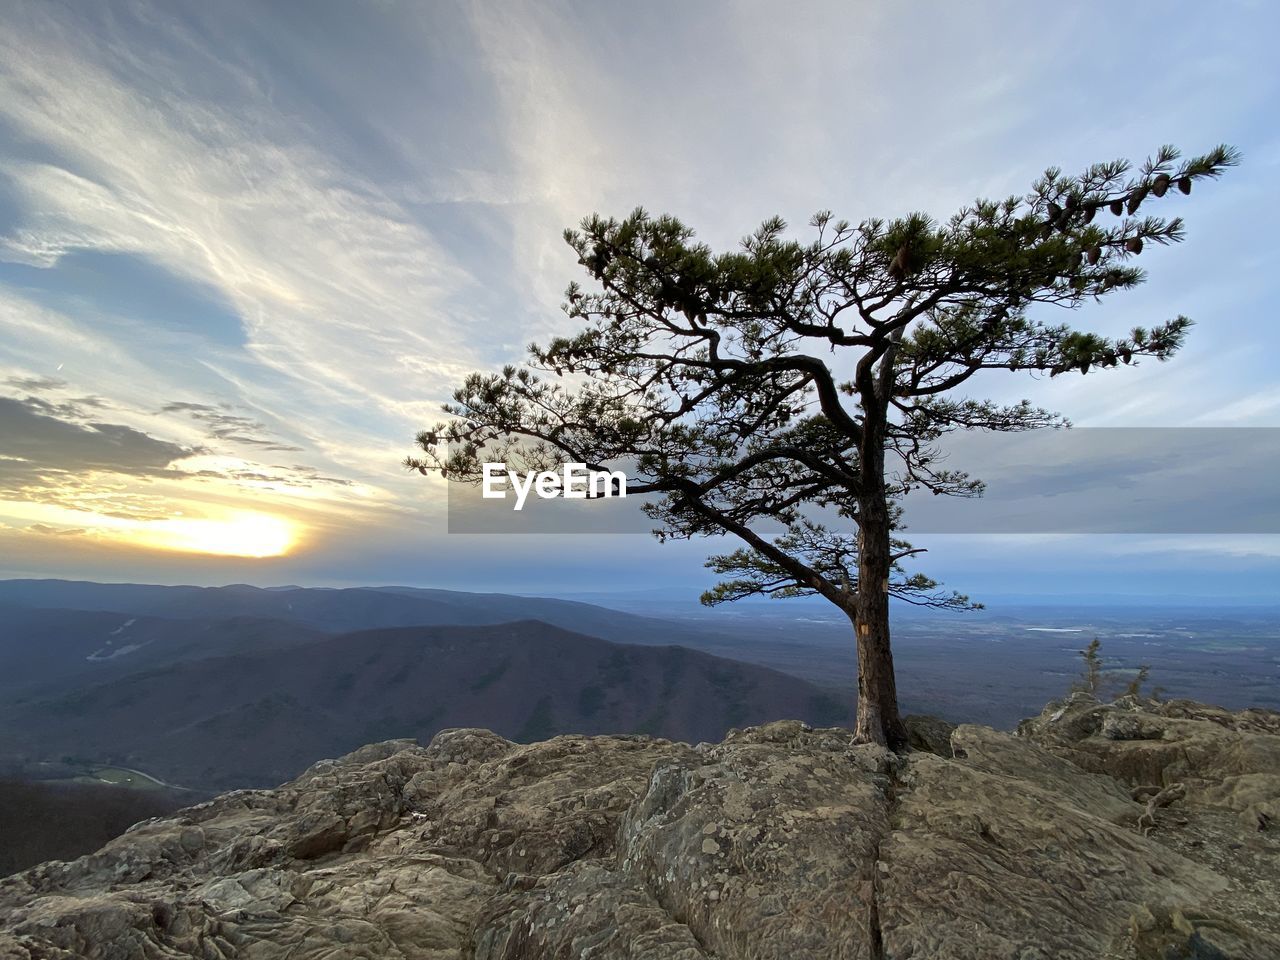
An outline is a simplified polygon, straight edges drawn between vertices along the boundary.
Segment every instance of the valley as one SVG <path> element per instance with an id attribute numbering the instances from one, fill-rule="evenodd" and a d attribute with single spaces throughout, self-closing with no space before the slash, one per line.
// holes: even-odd
<path id="1" fill-rule="evenodd" d="M 718 739 L 731 727 L 789 717 L 826 725 L 848 722 L 855 672 L 848 622 L 825 605 L 808 601 L 746 603 L 708 610 L 680 598 L 645 597 L 625 610 L 572 600 L 395 587 L 349 589 L 168 587 L 37 581 L 0 581 L 0 772 L 48 780 L 105 779 L 104 767 L 137 788 L 145 776 L 198 791 L 275 785 L 316 761 L 371 741 L 407 736 L 427 739 L 443 727 L 484 726 L 526 742 L 562 733 L 645 733 L 689 741 Z M 989 610 L 965 615 L 896 611 L 895 655 L 904 710 L 1009 728 L 1070 687 L 1081 671 L 1079 652 L 1094 636 L 1101 640 L 1106 684 L 1118 693 L 1143 663 L 1151 665 L 1147 690 L 1241 707 L 1280 707 L 1280 617 L 1273 608 L 1199 608 L 1000 604 Z"/>

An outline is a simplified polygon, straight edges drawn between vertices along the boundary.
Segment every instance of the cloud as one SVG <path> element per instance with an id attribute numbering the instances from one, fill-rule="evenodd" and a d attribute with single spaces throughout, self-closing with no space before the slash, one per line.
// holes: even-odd
<path id="1" fill-rule="evenodd" d="M 202 470 L 192 472 L 191 476 L 233 480 L 258 485 L 285 485 L 304 488 L 323 486 L 350 487 L 354 485 L 353 481 L 347 479 L 327 476 L 312 468 L 302 465 L 289 467 L 281 466 L 267 469 L 275 472 L 254 469 Z"/>
<path id="2" fill-rule="evenodd" d="M 1266 39 L 1275 14 L 1261 7 L 1214 8 L 1162 20 L 1094 4 L 1035 13 L 1012 4 L 981 14 L 961 8 L 929 18 L 865 4 L 816 3 L 781 19 L 767 5 L 437 4 L 380 4 L 350 13 L 282 5 L 55 5 L 20 1 L 8 7 L 0 47 L 0 260 L 27 265 L 0 278 L 0 371 L 30 414 L 91 435 L 103 423 L 131 432 L 117 441 L 130 450 L 147 438 L 202 455 L 164 473 L 197 487 L 289 488 L 317 501 L 359 504 L 397 524 L 440 514 L 444 487 L 404 475 L 397 465 L 412 436 L 465 373 L 519 359 L 526 342 L 568 329 L 556 303 L 577 270 L 559 232 L 593 210 L 620 215 L 638 204 L 683 216 L 716 248 L 730 247 L 764 217 L 779 211 L 797 224 L 819 207 L 856 219 L 922 208 L 942 217 L 972 197 L 1019 190 L 1050 161 L 1070 168 L 1174 139 L 1194 148 L 1221 138 L 1243 141 L 1251 165 L 1196 196 L 1189 248 L 1149 255 L 1154 289 L 1128 297 L 1127 309 L 1083 313 L 1082 325 L 1110 330 L 1186 311 L 1202 321 L 1184 359 L 1084 381 L 982 380 L 980 391 L 1001 400 L 1026 395 L 1083 423 L 1173 425 L 1211 411 L 1252 423 L 1275 420 L 1270 364 L 1273 241 L 1257 211 L 1280 157 L 1273 131 L 1254 126 L 1277 91 Z M 93 499 L 103 510 L 164 512 L 164 500 L 62 473 L 57 496 Z M 94 258 L 115 277 L 164 287 L 138 312 L 88 282 L 72 289 L 66 276 Z M 1180 70 L 1138 69 L 1095 42 L 1099 16 L 1119 35 L 1136 35 Z M 354 541 L 356 533 L 324 562 L 346 569 Z M 41 271 L 45 284 L 12 281 Z"/>
<path id="3" fill-rule="evenodd" d="M 905 509 L 908 528 L 915 532 L 950 533 L 1002 532 L 1242 534 L 1280 532 L 1280 509 L 1273 492 L 1275 474 L 1280 471 L 1280 430 L 1269 428 L 1078 428 L 1011 433 L 962 433 L 938 443 L 942 466 L 981 478 L 988 484 L 982 498 L 958 500 L 946 497 L 908 496 Z"/>
<path id="4" fill-rule="evenodd" d="M 303 452 L 305 448 L 294 445 L 285 444 L 267 435 L 268 427 L 259 421 L 227 412 L 233 409 L 229 403 L 217 408 L 208 404 L 189 402 L 171 402 L 161 408 L 160 413 L 182 412 L 208 427 L 210 438 L 261 448 L 266 451 L 287 452 Z"/>
<path id="5" fill-rule="evenodd" d="M 0 435 L 4 435 L 4 458 L 0 460 L 0 481 L 10 488 L 53 475 L 68 474 L 76 475 L 97 471 L 140 477 L 166 474 L 174 462 L 192 455 L 193 450 L 154 437 L 124 425 L 101 422 L 77 424 L 50 415 L 45 404 L 0 396 Z"/>
<path id="6" fill-rule="evenodd" d="M 153 22 L 142 8 L 107 19 L 31 5 L 0 40 L 0 115 L 24 140 L 41 145 L 40 159 L 8 158 L 0 166 L 18 200 L 19 220 L 0 240 L 0 256 L 46 268 L 81 250 L 138 257 L 218 291 L 244 322 L 246 342 L 237 354 L 211 358 L 223 370 L 226 356 L 249 366 L 249 401 L 285 415 L 319 446 L 346 440 L 333 421 L 360 419 L 363 428 L 408 441 L 416 424 L 403 408 L 425 391 L 443 397 L 447 383 L 481 363 L 485 347 L 474 339 L 470 304 L 486 293 L 438 239 L 356 166 L 338 164 L 322 134 L 300 123 L 287 104 L 277 104 L 270 81 L 196 34 L 178 17 Z M 218 90 L 219 97 L 198 95 L 192 86 Z M 253 444 L 252 434 L 239 433 L 237 442 Z M 383 472 L 395 475 L 394 459 Z"/>
<path id="7" fill-rule="evenodd" d="M 67 381 L 59 379 L 46 377 L 30 377 L 14 376 L 6 379 L 5 383 L 9 386 L 20 390 L 32 392 L 62 388 L 67 386 Z"/>
<path id="8" fill-rule="evenodd" d="M 1238 425 L 1244 423 L 1257 422 L 1269 418 L 1274 420 L 1276 412 L 1280 410 L 1280 388 L 1268 387 L 1210 410 L 1195 418 L 1195 422 Z"/>
<path id="9" fill-rule="evenodd" d="M 1186 554 L 1201 557 L 1228 557 L 1237 559 L 1280 560 L 1280 536 L 1269 532 L 1249 535 L 1220 536 L 1214 535 L 1180 536 L 1169 536 L 1152 539 L 1142 538 L 1126 538 L 1111 545 L 1110 552 L 1122 556 L 1135 556 L 1144 555 L 1163 557 L 1172 554 Z"/>
<path id="10" fill-rule="evenodd" d="M 43 523 L 32 523 L 23 528 L 26 532 L 39 535 L 59 537 L 76 537 L 85 535 L 89 532 L 85 528 L 63 527 L 55 526 Z"/>
<path id="11" fill-rule="evenodd" d="M 103 409 L 111 406 L 100 397 L 74 397 L 59 401 L 50 400 L 35 396 L 27 396 L 22 402 L 31 409 L 50 417 L 65 420 L 82 420 L 94 416 L 89 411 Z"/>

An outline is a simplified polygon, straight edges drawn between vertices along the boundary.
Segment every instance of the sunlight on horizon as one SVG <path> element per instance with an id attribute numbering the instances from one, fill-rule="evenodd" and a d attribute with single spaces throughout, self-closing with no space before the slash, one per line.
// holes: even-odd
<path id="1" fill-rule="evenodd" d="M 237 511 L 224 518 L 180 518 L 145 522 L 123 539 L 138 545 L 181 552 L 252 558 L 278 557 L 288 553 L 297 540 L 294 524 L 280 517 L 255 512 Z"/>
<path id="2" fill-rule="evenodd" d="M 9 502 L 4 514 L 30 522 L 26 528 L 29 532 L 46 534 L 170 552 L 259 559 L 288 555 L 301 541 L 302 526 L 294 520 L 275 514 L 233 508 L 219 510 L 206 516 L 188 516 L 179 511 L 168 517 L 129 517 L 46 504 L 21 504 Z"/>

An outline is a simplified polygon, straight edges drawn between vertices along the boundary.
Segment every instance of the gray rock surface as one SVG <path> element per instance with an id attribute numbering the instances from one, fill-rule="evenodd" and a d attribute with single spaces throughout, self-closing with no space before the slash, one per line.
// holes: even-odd
<path id="1" fill-rule="evenodd" d="M 1258 709 L 1235 712 L 1187 700 L 1158 701 L 1130 696 L 1106 704 L 1082 693 L 1047 706 L 1040 716 L 1022 722 L 1018 734 L 1075 767 L 1094 772 L 1125 786 L 1133 796 L 1145 801 L 1164 793 L 1181 797 L 1173 803 L 1148 810 L 1141 829 L 1162 846 L 1212 869 L 1227 885 L 1215 892 L 1206 890 L 1195 908 L 1169 910 L 1150 905 L 1132 917 L 1133 937 L 1141 946 L 1137 956 L 1159 960 L 1204 957 L 1280 959 L 1280 736 L 1280 713 Z"/>
<path id="2" fill-rule="evenodd" d="M 1280 717 L 1132 700 L 1107 705 L 1078 696 L 1023 724 L 1017 736 L 978 726 L 923 725 L 930 749 L 899 756 L 855 742 L 849 732 L 782 722 L 731 733 L 722 743 L 691 746 L 645 737 L 567 737 L 521 746 L 482 730 L 445 730 L 426 747 L 394 740 L 319 764 L 279 789 L 230 793 L 165 819 L 144 822 L 91 857 L 49 863 L 0 881 L 0 958 L 332 960 L 533 960 L 783 960 L 814 957 L 877 960 L 1279 958 L 1280 846 L 1272 822 L 1280 792 Z M 1152 791 L 1184 783 L 1182 798 L 1151 808 Z"/>

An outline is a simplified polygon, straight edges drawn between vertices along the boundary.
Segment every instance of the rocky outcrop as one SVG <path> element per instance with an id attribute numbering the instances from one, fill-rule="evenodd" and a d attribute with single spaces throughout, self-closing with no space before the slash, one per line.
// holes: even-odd
<path id="1" fill-rule="evenodd" d="M 1155 701 L 1132 696 L 1104 704 L 1083 693 L 1050 705 L 1038 717 L 1022 722 L 1018 734 L 1080 769 L 1094 772 L 1124 786 L 1144 807 L 1138 829 L 1168 849 L 1210 867 L 1227 885 L 1202 897 L 1197 911 L 1140 911 L 1132 920 L 1138 942 L 1149 945 L 1142 957 L 1254 956 L 1280 959 L 1280 799 L 1280 713 L 1257 709 L 1234 712 L 1187 700 Z M 1177 952 L 1169 943 L 1213 946 L 1198 946 L 1199 952 Z"/>
<path id="2" fill-rule="evenodd" d="M 567 737 L 521 746 L 482 730 L 445 730 L 427 746 L 392 740 L 319 765 L 277 790 L 234 792 L 168 818 L 144 822 L 91 857 L 48 863 L 0 882 L 0 958 L 339 960 L 358 958 L 646 960 L 844 960 L 1032 960 L 1036 958 L 1273 958 L 1280 955 L 1275 909 L 1280 845 L 1270 821 L 1276 800 L 1278 718 L 1132 701 L 1109 705 L 1079 697 L 1052 707 L 1014 736 L 983 727 L 919 724 L 924 749 L 901 756 L 854 742 L 848 731 L 781 722 L 731 733 L 722 743 L 692 746 L 645 737 Z M 1180 796 L 1152 807 L 1150 798 L 1176 782 L 1185 785 Z"/>

